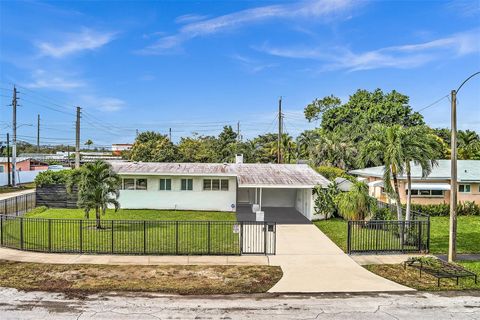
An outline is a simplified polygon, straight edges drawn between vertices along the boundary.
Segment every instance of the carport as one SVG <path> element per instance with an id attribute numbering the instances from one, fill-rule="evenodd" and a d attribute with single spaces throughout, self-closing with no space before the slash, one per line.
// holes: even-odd
<path id="1" fill-rule="evenodd" d="M 306 164 L 250 164 L 238 163 L 232 166 L 237 174 L 237 198 L 236 205 L 237 219 L 240 221 L 256 221 L 256 212 L 260 211 L 264 211 L 264 221 L 269 222 L 276 222 L 280 224 L 307 224 L 312 220 L 314 212 L 314 202 L 315 196 L 313 191 L 316 186 L 327 188 L 330 182 Z"/>

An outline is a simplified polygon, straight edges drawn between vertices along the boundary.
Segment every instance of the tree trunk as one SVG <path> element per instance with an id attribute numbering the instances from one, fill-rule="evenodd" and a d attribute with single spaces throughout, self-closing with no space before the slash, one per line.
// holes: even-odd
<path id="1" fill-rule="evenodd" d="M 393 174 L 394 188 L 395 197 L 397 209 L 397 219 L 400 221 L 404 220 L 403 219 L 402 209 L 401 205 L 399 192 L 398 179 L 396 173 Z"/>
<path id="2" fill-rule="evenodd" d="M 412 184 L 411 173 L 411 169 L 410 164 L 408 161 L 406 165 L 407 181 L 408 189 L 407 198 L 406 209 L 405 220 L 408 221 L 411 219 L 411 190 Z"/>
<path id="3" fill-rule="evenodd" d="M 100 213 L 100 209 L 98 206 L 95 208 L 96 212 L 96 228 L 98 229 L 102 229 L 101 223 L 100 218 L 101 220 Z"/>

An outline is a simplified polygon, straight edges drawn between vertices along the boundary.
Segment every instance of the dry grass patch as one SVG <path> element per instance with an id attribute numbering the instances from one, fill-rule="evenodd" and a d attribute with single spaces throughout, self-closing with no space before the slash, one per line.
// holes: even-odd
<path id="1" fill-rule="evenodd" d="M 451 290 L 480 290 L 480 282 L 476 285 L 473 278 L 460 278 L 458 287 L 456 284 L 456 279 L 440 279 L 440 287 L 437 287 L 437 278 L 434 277 L 422 271 L 422 276 L 420 277 L 418 269 L 410 267 L 404 269 L 403 264 L 384 264 L 382 265 L 368 265 L 363 267 L 380 276 L 411 288 L 428 291 Z M 468 265 L 463 266 L 470 270 L 476 272 L 476 270 Z"/>
<path id="2" fill-rule="evenodd" d="M 89 293 L 105 291 L 127 291 L 156 292 L 188 295 L 250 293 L 264 293 L 283 277 L 280 267 L 266 266 L 132 266 L 45 264 L 4 261 L 0 261 L 0 287 L 11 287 L 28 291 L 37 290 L 70 293 Z"/>

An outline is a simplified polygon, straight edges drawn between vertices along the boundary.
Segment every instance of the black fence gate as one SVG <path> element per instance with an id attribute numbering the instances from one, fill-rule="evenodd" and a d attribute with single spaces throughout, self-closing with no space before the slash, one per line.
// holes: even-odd
<path id="1" fill-rule="evenodd" d="M 376 254 L 389 253 L 428 253 L 430 246 L 430 216 L 416 211 L 411 211 L 410 220 L 378 220 L 348 221 L 347 246 L 347 251 L 349 254 L 360 253 L 372 253 Z M 396 217 L 397 205 L 377 201 L 377 208 L 387 209 Z M 402 214 L 405 218 L 405 208 L 402 208 Z"/>
<path id="2" fill-rule="evenodd" d="M 35 208 L 36 204 L 36 196 L 34 192 L 29 193 L 9 198 L 0 200 L 0 215 L 9 215 L 18 216 L 23 214 Z"/>

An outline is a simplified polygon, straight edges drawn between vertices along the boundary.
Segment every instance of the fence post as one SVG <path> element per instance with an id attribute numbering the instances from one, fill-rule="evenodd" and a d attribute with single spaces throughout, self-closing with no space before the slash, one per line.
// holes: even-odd
<path id="1" fill-rule="evenodd" d="M 22 251 L 24 248 L 24 239 L 23 222 L 23 218 L 20 218 L 20 246 Z"/>
<path id="2" fill-rule="evenodd" d="M 50 219 L 48 219 L 48 252 L 51 252 L 51 224 L 52 220 Z"/>
<path id="3" fill-rule="evenodd" d="M 264 254 L 267 255 L 267 233 L 268 227 L 266 222 L 264 222 L 264 229 L 263 227 L 264 231 Z"/>
<path id="4" fill-rule="evenodd" d="M 176 220 L 175 228 L 176 232 L 175 233 L 175 240 L 176 238 L 175 242 L 176 250 L 175 248 L 176 255 L 178 255 L 179 243 L 178 244 L 179 236 L 178 232 L 179 230 L 178 226 L 179 222 L 177 221 Z"/>
<path id="5" fill-rule="evenodd" d="M 244 228 L 244 223 L 242 220 L 240 223 L 240 255 L 243 254 L 243 244 Z"/>
<path id="6" fill-rule="evenodd" d="M 24 196 L 25 200 L 25 213 L 28 212 L 28 204 L 27 199 L 28 201 L 28 195 L 26 195 Z"/>
<path id="7" fill-rule="evenodd" d="M 83 253 L 83 220 L 79 220 L 79 241 L 80 249 L 80 253 Z"/>
<path id="8" fill-rule="evenodd" d="M 3 246 L 4 242 L 4 238 L 3 225 L 3 215 L 1 215 L 0 218 L 0 246 Z"/>
<path id="9" fill-rule="evenodd" d="M 114 220 L 111 220 L 111 252 L 113 255 L 114 251 Z"/>
<path id="10" fill-rule="evenodd" d="M 429 253 L 430 243 L 430 226 L 431 228 L 430 221 L 430 217 L 428 217 L 427 224 L 427 237 L 426 252 L 424 253 Z"/>
<path id="11" fill-rule="evenodd" d="M 418 251 L 421 252 L 423 248 L 422 233 L 422 227 L 423 221 L 419 220 L 418 223 Z"/>
<path id="12" fill-rule="evenodd" d="M 212 222 L 208 221 L 208 252 L 209 256 L 211 252 L 211 223 Z"/>
<path id="13" fill-rule="evenodd" d="M 146 222 L 144 219 L 143 224 L 143 253 L 146 254 L 146 247 L 147 243 L 146 236 Z"/>
<path id="14" fill-rule="evenodd" d="M 7 200 L 6 199 L 2 202 L 4 202 L 4 214 L 7 215 L 8 214 L 7 211 Z"/>
<path id="15" fill-rule="evenodd" d="M 18 216 L 18 197 L 15 197 L 15 206 L 16 216 Z"/>
<path id="16" fill-rule="evenodd" d="M 351 254 L 351 225 L 352 221 L 348 220 L 350 221 L 347 221 L 347 253 L 350 254 Z"/>
<path id="17" fill-rule="evenodd" d="M 375 248 L 376 254 L 378 254 L 378 250 L 379 236 L 380 235 L 379 228 L 379 223 L 377 222 L 375 222 Z"/>

